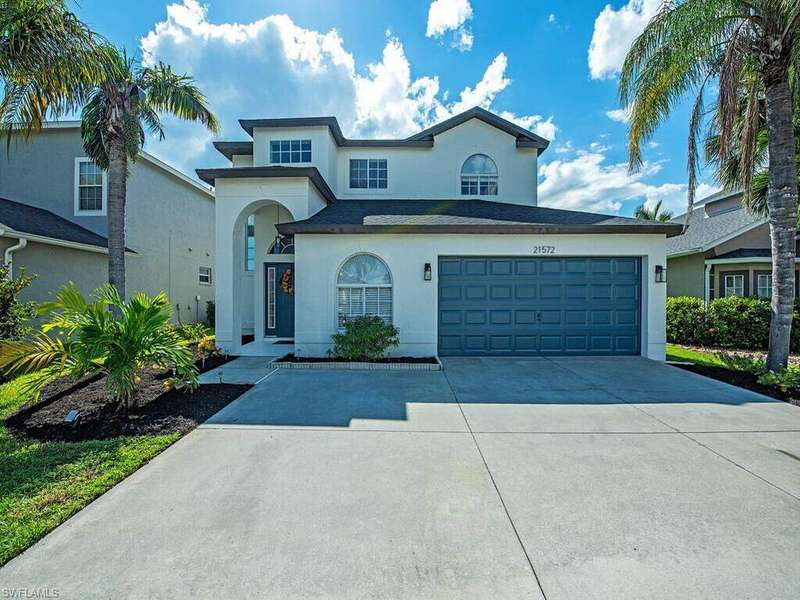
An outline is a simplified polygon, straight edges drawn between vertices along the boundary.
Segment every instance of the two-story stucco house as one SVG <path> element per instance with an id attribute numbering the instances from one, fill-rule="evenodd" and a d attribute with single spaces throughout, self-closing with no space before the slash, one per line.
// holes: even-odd
<path id="1" fill-rule="evenodd" d="M 320 356 L 329 351 L 332 336 L 346 319 L 371 313 L 395 324 L 401 333 L 396 355 L 640 355 L 663 360 L 665 352 L 665 237 L 680 233 L 680 225 L 648 222 L 619 217 L 537 207 L 537 164 L 549 141 L 477 107 L 404 139 L 347 139 L 333 117 L 240 120 L 240 124 L 253 140 L 214 144 L 231 161 L 228 168 L 198 169 L 199 178 L 216 187 L 216 323 L 218 343 L 234 353 L 243 352 L 242 335 L 252 332 L 261 348 L 273 342 L 293 340 L 297 355 Z"/>
<path id="2" fill-rule="evenodd" d="M 108 280 L 106 199 L 107 193 L 106 175 L 86 156 L 82 146 L 79 121 L 48 123 L 42 131 L 29 137 L 15 136 L 7 149 L 5 141 L 0 146 L 0 255 L 17 276 L 23 270 L 38 277 L 23 296 L 40 301 L 50 299 L 50 293 L 71 280 L 87 295 Z M 145 152 L 131 168 L 127 186 L 126 219 L 126 285 L 128 293 L 142 291 L 152 294 L 165 291 L 172 301 L 175 319 L 184 322 L 206 319 L 206 302 L 214 299 L 214 191 Z"/>

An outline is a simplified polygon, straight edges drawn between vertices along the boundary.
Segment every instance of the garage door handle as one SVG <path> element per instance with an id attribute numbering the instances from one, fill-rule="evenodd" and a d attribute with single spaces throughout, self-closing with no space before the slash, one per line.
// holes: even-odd
<path id="1" fill-rule="evenodd" d="M 542 316 L 541 312 L 537 312 L 536 317 L 537 321 L 541 322 L 542 318 Z"/>

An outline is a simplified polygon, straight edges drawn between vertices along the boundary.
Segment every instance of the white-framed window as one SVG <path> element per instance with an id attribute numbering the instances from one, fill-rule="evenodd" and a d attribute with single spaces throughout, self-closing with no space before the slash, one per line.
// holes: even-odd
<path id="1" fill-rule="evenodd" d="M 212 285 L 212 267 L 199 266 L 199 278 L 198 280 L 200 285 Z"/>
<path id="2" fill-rule="evenodd" d="M 724 293 L 725 297 L 732 296 L 738 296 L 742 297 L 745 295 L 744 288 L 744 274 L 731 274 L 724 276 Z"/>
<path id="3" fill-rule="evenodd" d="M 771 298 L 772 292 L 772 274 L 758 274 L 756 280 L 757 284 L 756 286 L 757 296 L 761 298 Z"/>
<path id="4" fill-rule="evenodd" d="M 475 154 L 466 159 L 462 166 L 461 173 L 461 195 L 497 195 L 498 191 L 498 174 L 495 162 L 488 156 L 484 154 Z"/>
<path id="5" fill-rule="evenodd" d="M 255 269 L 255 215 L 251 215 L 248 216 L 245 227 L 245 270 L 252 273 Z"/>
<path id="6" fill-rule="evenodd" d="M 387 189 L 388 183 L 387 159 L 350 159 L 349 165 L 350 171 L 350 188 L 355 189 Z"/>
<path id="7" fill-rule="evenodd" d="M 276 329 L 276 267 L 267 267 L 267 279 L 266 283 L 267 293 L 267 329 Z"/>
<path id="8" fill-rule="evenodd" d="M 75 158 L 74 167 L 74 215 L 94 215 L 101 216 L 106 214 L 107 194 L 107 175 L 90 158 L 81 157 Z"/>
<path id="9" fill-rule="evenodd" d="M 270 143 L 270 164 L 310 163 L 312 161 L 311 146 L 311 140 L 272 140 Z"/>
<path id="10" fill-rule="evenodd" d="M 337 275 L 337 323 L 340 328 L 349 319 L 365 316 L 377 316 L 382 318 L 386 323 L 391 324 L 393 319 L 393 294 L 391 274 L 386 264 L 378 258 L 369 254 L 357 254 L 348 259 L 342 266 Z"/>

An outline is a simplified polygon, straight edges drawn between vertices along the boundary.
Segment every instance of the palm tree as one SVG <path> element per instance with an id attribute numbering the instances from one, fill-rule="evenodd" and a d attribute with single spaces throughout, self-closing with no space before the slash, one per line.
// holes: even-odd
<path id="1" fill-rule="evenodd" d="M 89 92 L 87 101 L 81 113 L 81 127 L 84 149 L 99 167 L 107 171 L 108 183 L 108 201 L 107 212 L 108 228 L 109 282 L 125 298 L 125 210 L 128 161 L 136 162 L 145 141 L 145 130 L 163 140 L 164 134 L 158 113 L 166 112 L 186 120 L 200 122 L 213 132 L 220 130 L 217 120 L 207 105 L 205 97 L 189 76 L 174 74 L 169 66 L 160 63 L 154 67 L 144 66 L 113 46 L 106 46 L 103 50 L 106 71 L 102 82 Z"/>
<path id="2" fill-rule="evenodd" d="M 67 8 L 62 0 L 0 0 L 0 86 L 4 90 L 0 103 L 0 123 L 8 135 L 8 142 L 13 131 L 22 130 L 26 135 L 41 128 L 42 122 L 48 117 L 55 118 L 78 110 L 101 68 L 97 52 L 100 42 L 99 38 Z"/>
<path id="3" fill-rule="evenodd" d="M 670 211 L 661 211 L 662 202 L 660 199 L 652 208 L 648 208 L 645 203 L 637 207 L 634 212 L 634 218 L 641 220 L 665 222 L 670 221 L 673 217 L 673 213 Z"/>
<path id="4" fill-rule="evenodd" d="M 719 91 L 717 101 L 721 157 L 729 156 L 735 135 L 740 149 L 741 185 L 748 202 L 756 158 L 759 106 L 763 100 L 767 130 L 768 174 L 767 203 L 772 244 L 773 286 L 769 349 L 766 366 L 773 371 L 781 371 L 788 363 L 794 296 L 795 239 L 798 190 L 795 139 L 793 134 L 791 81 L 796 82 L 800 66 L 800 3 L 796 0 L 666 0 L 626 55 L 619 83 L 619 94 L 622 105 L 630 108 L 628 143 L 629 165 L 633 171 L 642 164 L 642 145 L 690 91 L 695 95 L 689 123 L 687 224 L 692 211 L 698 168 L 697 136 L 704 119 L 704 99 L 706 88 L 716 84 Z M 743 126 L 737 132 L 734 127 L 742 96 L 745 106 Z"/>

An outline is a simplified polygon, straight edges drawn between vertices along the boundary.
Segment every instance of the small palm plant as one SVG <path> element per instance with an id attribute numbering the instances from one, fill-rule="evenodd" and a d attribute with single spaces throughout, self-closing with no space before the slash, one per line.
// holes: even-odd
<path id="1" fill-rule="evenodd" d="M 650 208 L 645 204 L 640 205 L 635 209 L 634 216 L 637 219 L 641 220 L 665 222 L 672 220 L 673 214 L 671 211 L 661 210 L 662 202 L 660 199 L 657 203 Z"/>
<path id="2" fill-rule="evenodd" d="M 67 376 L 75 380 L 98 374 L 105 375 L 108 389 L 113 399 L 127 408 L 131 408 L 142 370 L 149 367 L 173 370 L 173 377 L 167 380 L 168 387 L 195 389 L 197 385 L 197 371 L 193 363 L 193 355 L 188 345 L 170 325 L 171 305 L 164 292 L 152 297 L 142 293 L 135 294 L 126 302 L 112 285 L 105 285 L 96 291 L 92 300 L 87 300 L 73 283 L 59 289 L 54 301 L 41 305 L 41 312 L 50 316 L 31 341 L 10 341 L 0 343 L 0 365 L 9 375 L 34 374 L 29 385 L 32 390 L 40 390 L 46 382 L 57 376 Z"/>

